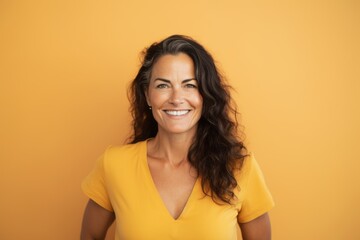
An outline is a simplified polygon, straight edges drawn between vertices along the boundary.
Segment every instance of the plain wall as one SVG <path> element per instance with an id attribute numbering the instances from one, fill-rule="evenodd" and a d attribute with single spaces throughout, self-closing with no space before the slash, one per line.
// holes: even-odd
<path id="1" fill-rule="evenodd" d="M 27 239 L 78 239 L 83 211 L 87 200 L 80 189 L 81 181 L 93 167 L 96 159 L 108 145 L 123 144 L 130 131 L 130 119 L 126 90 L 139 66 L 139 54 L 144 47 L 169 35 L 177 33 L 190 35 L 207 47 L 218 62 L 220 68 L 236 91 L 233 96 L 238 105 L 247 138 L 246 143 L 259 161 L 277 206 L 270 212 L 275 240 L 360 239 L 359 223 L 360 207 L 360 153 L 359 149 L 360 127 L 360 6 L 359 1 L 344 0 L 324 1 L 269 1 L 209 0 L 167 1 L 163 0 L 145 1 L 59 1 L 2 1 L 0 3 L 0 239 L 8 240 Z"/>

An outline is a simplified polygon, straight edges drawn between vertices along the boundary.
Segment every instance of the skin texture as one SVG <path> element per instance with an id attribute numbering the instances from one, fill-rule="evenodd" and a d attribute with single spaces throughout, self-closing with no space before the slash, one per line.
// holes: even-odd
<path id="1" fill-rule="evenodd" d="M 194 67 L 193 61 L 188 55 L 181 53 L 174 55 L 166 55 L 159 58 L 153 67 L 149 84 L 146 94 L 148 105 L 151 106 L 153 115 L 158 125 L 159 130 L 158 135 L 175 134 L 186 134 L 186 136 L 191 138 L 194 136 L 197 124 L 201 116 L 203 103 L 202 98 L 198 90 L 198 84 L 195 78 Z M 177 116 L 167 114 L 167 111 L 180 111 L 178 110 L 188 111 L 185 115 Z"/>
<path id="2" fill-rule="evenodd" d="M 147 150 L 147 159 L 150 171 L 155 185 L 170 215 L 175 219 L 180 216 L 186 204 L 196 180 L 197 176 L 196 170 L 192 167 L 187 158 L 189 149 L 196 132 L 197 127 L 202 111 L 203 100 L 198 90 L 198 86 L 194 71 L 194 65 L 192 59 L 186 54 L 180 53 L 176 55 L 165 55 L 159 58 L 153 67 L 148 88 L 146 92 L 146 97 L 148 105 L 152 107 L 152 113 L 158 124 L 158 132 L 155 138 L 148 141 Z M 100 239 L 104 239 L 108 228 L 115 219 L 114 213 L 108 211 L 91 200 L 90 199 L 84 214 L 81 236 L 81 240 Z M 247 223 L 239 224 L 244 240 L 267 240 L 271 239 L 271 229 L 268 214 L 265 214 Z M 174 111 L 179 111 L 178 114 L 174 115 Z"/>
<path id="3" fill-rule="evenodd" d="M 86 207 L 83 218 L 81 233 L 80 240 L 96 240 L 105 239 L 106 234 L 108 229 L 112 223 L 115 219 L 115 214 L 105 209 L 90 199 Z"/>
<path id="4" fill-rule="evenodd" d="M 270 219 L 268 213 L 266 213 L 249 222 L 239 224 L 240 226 L 241 231 L 243 239 L 244 240 L 270 240 L 271 238 L 271 228 Z"/>
<path id="5" fill-rule="evenodd" d="M 186 54 L 180 53 L 176 55 L 165 55 L 159 58 L 153 67 L 150 82 L 146 94 L 148 105 L 152 106 L 152 112 L 154 117 L 158 124 L 158 132 L 155 138 L 149 141 L 147 147 L 148 151 L 147 158 L 150 171 L 155 185 L 168 211 L 175 220 L 180 216 L 186 204 L 195 183 L 197 175 L 195 171 L 187 160 L 188 150 L 195 134 L 198 122 L 201 116 L 203 101 L 198 89 L 198 84 L 195 77 L 193 60 Z M 170 114 L 177 111 L 180 115 Z"/>

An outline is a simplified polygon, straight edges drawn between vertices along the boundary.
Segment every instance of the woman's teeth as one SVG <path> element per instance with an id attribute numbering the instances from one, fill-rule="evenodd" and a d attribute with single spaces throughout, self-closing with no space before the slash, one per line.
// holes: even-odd
<path id="1" fill-rule="evenodd" d="M 190 111 L 188 110 L 181 110 L 177 111 L 167 110 L 165 112 L 170 115 L 175 116 L 179 116 L 184 115 Z"/>

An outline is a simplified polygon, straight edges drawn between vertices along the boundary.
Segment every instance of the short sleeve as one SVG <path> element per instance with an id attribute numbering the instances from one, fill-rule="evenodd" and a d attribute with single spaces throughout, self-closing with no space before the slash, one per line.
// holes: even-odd
<path id="1" fill-rule="evenodd" d="M 242 196 L 241 206 L 240 210 L 238 214 L 238 222 L 243 223 L 248 222 L 256 218 L 269 211 L 274 206 L 274 202 L 272 197 L 265 182 L 264 177 L 257 162 L 252 154 L 244 160 L 243 168 L 241 172 L 242 176 L 242 182 L 240 185 L 241 191 L 243 191 Z"/>
<path id="2" fill-rule="evenodd" d="M 107 189 L 105 175 L 105 167 L 106 151 L 97 161 L 95 167 L 83 181 L 81 186 L 83 191 L 88 197 L 101 206 L 106 209 L 110 211 L 113 211 L 112 204 L 111 204 Z"/>

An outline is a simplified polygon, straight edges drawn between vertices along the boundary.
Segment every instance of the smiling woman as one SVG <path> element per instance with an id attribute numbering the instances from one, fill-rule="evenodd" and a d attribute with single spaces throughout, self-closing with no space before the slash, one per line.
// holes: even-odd
<path id="1" fill-rule="evenodd" d="M 236 110 L 231 104 L 231 97 L 227 86 L 217 70 L 212 57 L 199 43 L 186 36 L 175 35 L 152 45 L 144 52 L 144 59 L 141 67 L 131 86 L 130 97 L 134 132 L 129 144 L 119 147 L 109 147 L 99 160 L 97 165 L 84 181 L 82 186 L 85 193 L 90 199 L 84 214 L 81 239 L 103 239 L 111 222 L 116 220 L 116 239 L 182 239 L 233 240 L 237 239 L 237 224 L 240 228 L 244 239 L 270 239 L 271 235 L 269 218 L 267 213 L 273 206 L 272 198 L 266 186 L 260 169 L 253 156 L 247 153 L 237 129 Z"/>
<path id="2" fill-rule="evenodd" d="M 192 138 L 195 134 L 197 124 L 201 116 L 203 103 L 202 98 L 198 90 L 198 84 L 195 78 L 194 64 L 191 58 L 182 52 L 176 55 L 164 55 L 154 64 L 148 88 L 145 93 L 146 95 L 148 105 L 152 108 L 152 113 L 158 125 L 158 134 L 163 135 L 175 133 L 187 134 L 186 138 Z"/>

